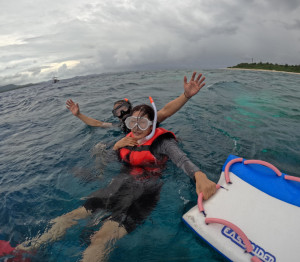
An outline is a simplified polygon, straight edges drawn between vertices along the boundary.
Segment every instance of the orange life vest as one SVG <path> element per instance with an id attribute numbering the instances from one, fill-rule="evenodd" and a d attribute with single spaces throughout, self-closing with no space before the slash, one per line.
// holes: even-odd
<path id="1" fill-rule="evenodd" d="M 150 151 L 150 147 L 157 138 L 162 135 L 168 133 L 176 139 L 174 133 L 162 128 L 156 128 L 154 136 L 149 140 L 144 143 L 144 144 L 132 147 L 128 146 L 124 147 L 119 150 L 119 155 L 122 160 L 130 165 L 134 167 L 131 173 L 133 175 L 140 175 L 143 171 L 154 172 L 160 172 L 162 167 L 167 161 L 167 157 L 162 158 L 164 159 L 158 160 Z M 132 137 L 132 131 L 126 136 Z"/>

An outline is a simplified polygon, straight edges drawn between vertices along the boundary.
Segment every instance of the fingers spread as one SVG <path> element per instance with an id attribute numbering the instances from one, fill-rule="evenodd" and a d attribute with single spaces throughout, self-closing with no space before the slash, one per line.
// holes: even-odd
<path id="1" fill-rule="evenodd" d="M 194 81 L 196 74 L 196 72 L 193 72 L 191 79 L 191 81 Z"/>
<path id="2" fill-rule="evenodd" d="M 66 103 L 69 107 L 70 106 L 75 103 L 70 99 L 66 101 Z"/>
<path id="3" fill-rule="evenodd" d="M 197 78 L 196 81 L 197 83 L 199 81 L 202 75 L 201 73 L 200 73 Z M 203 81 L 203 80 L 202 79 L 202 81 Z"/>
<path id="4" fill-rule="evenodd" d="M 199 82 L 199 84 L 203 82 L 206 78 L 204 77 L 202 77 Z"/>

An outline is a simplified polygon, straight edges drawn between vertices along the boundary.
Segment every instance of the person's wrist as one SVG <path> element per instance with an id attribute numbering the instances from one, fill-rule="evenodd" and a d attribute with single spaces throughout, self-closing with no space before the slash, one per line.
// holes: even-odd
<path id="1" fill-rule="evenodd" d="M 202 180 L 206 178 L 206 176 L 203 172 L 199 171 L 196 171 L 194 175 L 196 182 L 198 179 L 198 181 Z"/>
<path id="2" fill-rule="evenodd" d="M 187 96 L 186 92 L 184 92 L 184 96 L 188 99 L 189 99 L 193 96 L 188 97 L 190 96 Z"/>

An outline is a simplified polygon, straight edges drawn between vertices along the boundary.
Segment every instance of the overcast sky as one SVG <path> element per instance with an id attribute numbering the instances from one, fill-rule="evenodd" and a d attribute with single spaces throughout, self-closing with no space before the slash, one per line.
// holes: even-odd
<path id="1" fill-rule="evenodd" d="M 34 83 L 51 79 L 54 75 L 62 79 L 81 75 L 108 72 L 140 69 L 144 70 L 155 69 L 191 68 L 196 70 L 203 69 L 222 68 L 242 62 L 269 62 L 283 64 L 300 64 L 300 0 L 294 0 L 143 0 L 48 0 L 0 0 L 0 85 Z"/>

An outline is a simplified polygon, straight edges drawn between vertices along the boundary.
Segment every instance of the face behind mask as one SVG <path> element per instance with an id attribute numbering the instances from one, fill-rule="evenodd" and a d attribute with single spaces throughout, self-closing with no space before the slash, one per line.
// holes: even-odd
<path id="1" fill-rule="evenodd" d="M 113 117 L 118 117 L 119 119 L 123 119 L 125 115 L 130 115 L 131 111 L 131 104 L 130 106 L 129 102 L 125 101 L 123 103 L 116 105 L 114 109 L 112 111 L 113 115 L 115 116 Z"/>

